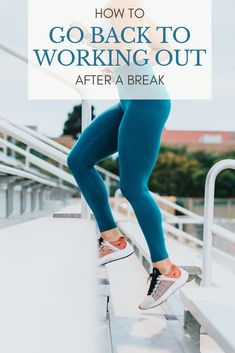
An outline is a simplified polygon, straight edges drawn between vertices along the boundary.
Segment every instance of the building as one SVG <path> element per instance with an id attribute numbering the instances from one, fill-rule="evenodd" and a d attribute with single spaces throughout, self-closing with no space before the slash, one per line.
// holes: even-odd
<path id="1" fill-rule="evenodd" d="M 72 136 L 68 135 L 63 135 L 58 137 L 52 138 L 55 142 L 56 142 L 61 144 L 70 149 L 71 147 L 72 149 L 72 147 L 76 141 L 74 140 Z"/>
<path id="2" fill-rule="evenodd" d="M 162 145 L 177 146 L 175 147 L 186 146 L 189 151 L 205 150 L 221 152 L 225 152 L 233 150 L 235 151 L 235 132 L 223 131 L 201 131 L 173 130 L 169 130 L 165 129 L 163 133 L 162 140 Z"/>

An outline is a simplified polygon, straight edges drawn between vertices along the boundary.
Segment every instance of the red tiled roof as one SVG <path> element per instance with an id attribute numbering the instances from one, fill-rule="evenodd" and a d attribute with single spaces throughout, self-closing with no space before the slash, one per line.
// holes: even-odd
<path id="1" fill-rule="evenodd" d="M 235 145 L 235 132 L 219 131 L 197 131 L 169 130 L 165 129 L 163 133 L 162 139 L 162 143 L 177 144 L 214 144 L 231 144 Z"/>
<path id="2" fill-rule="evenodd" d="M 72 148 L 72 147 L 76 141 L 74 140 L 72 136 L 68 135 L 63 135 L 61 136 L 52 138 L 54 141 L 59 143 L 63 145 L 68 148 Z"/>

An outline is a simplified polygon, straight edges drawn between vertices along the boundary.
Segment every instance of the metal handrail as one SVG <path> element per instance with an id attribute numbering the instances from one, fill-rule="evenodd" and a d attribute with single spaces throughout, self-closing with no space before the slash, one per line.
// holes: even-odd
<path id="1" fill-rule="evenodd" d="M 57 74 L 53 74 L 52 72 L 45 69 L 41 67 L 36 66 L 33 62 L 30 62 L 26 56 L 20 53 L 13 48 L 8 44 L 1 41 L 0 44 L 0 50 L 1 50 L 21 61 L 26 64 L 36 67 L 38 70 L 42 71 L 47 75 L 51 76 L 55 79 L 67 85 L 78 93 L 79 93 L 82 98 L 82 91 L 77 86 L 71 85 L 71 83 L 66 80 L 61 76 Z M 0 119 L 25 132 L 47 144 L 62 152 L 66 155 L 69 153 L 69 149 L 33 130 L 26 127 L 21 127 L 15 124 L 16 123 L 11 123 L 5 119 L 0 117 Z M 82 108 L 82 131 L 88 126 L 91 121 L 91 114 L 92 116 L 91 107 L 91 103 L 87 100 L 83 99 L 81 100 Z M 119 177 L 112 173 L 107 171 L 103 167 L 96 166 L 96 169 L 102 173 L 109 178 L 119 181 Z M 60 156 L 58 160 L 55 158 L 59 163 L 61 157 L 63 166 L 66 160 L 66 156 L 64 160 L 64 158 Z"/>
<path id="2" fill-rule="evenodd" d="M 35 130 L 30 128 L 26 126 L 15 124 L 17 123 L 12 122 L 1 116 L 0 117 L 0 121 L 4 121 L 11 124 L 13 126 L 14 126 L 23 131 L 49 145 L 64 153 L 68 154 L 69 152 L 69 148 L 68 148 L 63 145 L 44 135 Z"/>
<path id="3" fill-rule="evenodd" d="M 69 151 L 69 149 L 64 153 L 47 144 L 41 139 L 40 140 L 36 137 L 32 136 L 26 129 L 24 130 L 20 129 L 17 124 L 13 124 L 5 119 L 0 118 L 0 122 L 1 130 L 5 135 L 11 136 L 27 145 L 30 148 L 34 149 L 51 158 L 61 164 L 67 167 L 67 158 Z M 113 173 L 108 171 L 100 166 L 95 166 L 96 169 L 107 177 L 119 182 L 119 177 Z M 6 139 L 1 138 L 0 142 L 2 146 L 5 145 L 9 145 L 12 149 L 16 150 L 17 146 L 14 147 L 12 143 L 11 145 Z M 74 181 L 72 185 L 77 185 Z M 70 182 L 71 181 L 71 177 L 69 173 Z"/>
<path id="4" fill-rule="evenodd" d="M 6 166 L 15 168 L 15 169 L 24 171 L 37 176 L 44 179 L 45 180 L 50 180 L 50 177 L 44 174 L 38 170 L 34 168 L 28 167 L 29 166 L 26 167 L 23 163 L 18 160 L 17 160 L 12 157 L 6 156 L 4 153 L 0 152 L 0 165 L 1 163 Z M 60 183 L 59 185 L 59 182 L 57 186 L 61 189 L 66 190 L 72 192 L 74 192 L 74 187 L 72 187 L 66 186 Z M 0 139 L 0 147 L 4 147 L 4 145 L 1 145 L 1 137 Z"/>
<path id="5" fill-rule="evenodd" d="M 59 168 L 40 158 L 36 156 L 24 149 L 17 146 L 12 143 L 5 140 L 0 137 L 0 145 L 5 146 L 16 152 L 27 159 L 27 161 L 36 166 L 65 181 L 70 183 L 71 185 L 76 186 L 76 183 L 73 177 L 68 173 Z"/>
<path id="6" fill-rule="evenodd" d="M 64 165 L 66 165 L 67 155 L 66 155 L 62 152 L 59 151 L 54 148 L 49 146 L 43 142 L 23 131 L 20 130 L 16 127 L 5 121 L 1 121 L 1 130 L 4 134 L 9 135 L 20 141 L 41 153 L 47 156 Z"/>
<path id="7" fill-rule="evenodd" d="M 53 147 L 57 150 L 64 153 L 67 157 L 68 153 L 69 155 L 70 149 L 56 142 L 40 133 L 25 126 L 22 126 L 8 120 L 7 119 L 0 116 L 0 122 L 4 122 L 4 123 L 14 127 L 17 129 L 22 131 L 33 137 L 35 137 L 38 142 L 38 140 L 42 142 L 43 142 L 51 147 Z M 99 166 L 95 166 L 95 167 L 99 172 L 112 179 L 118 182 L 119 182 L 120 178 L 115 174 Z M 85 110 L 83 107 L 85 114 L 86 114 Z M 83 126 L 84 130 L 85 126 Z"/>
<path id="8" fill-rule="evenodd" d="M 203 255 L 202 278 L 202 286 L 206 287 L 211 286 L 212 257 L 213 238 L 212 233 L 213 224 L 214 218 L 214 208 L 215 188 L 215 184 L 217 177 L 222 170 L 231 169 L 235 169 L 235 160 L 229 159 L 218 162 L 210 169 L 206 179 L 205 190 L 204 219 L 203 240 Z"/>
<path id="9" fill-rule="evenodd" d="M 189 223 L 188 220 L 191 219 L 190 225 L 191 224 L 204 224 L 204 217 L 197 214 L 189 210 L 170 201 L 159 195 L 152 192 L 150 192 L 154 199 L 159 202 L 163 204 L 172 208 L 172 209 L 180 211 L 182 213 L 188 217 L 182 218 L 181 216 L 177 216 L 173 215 L 166 211 L 161 208 L 161 212 L 164 218 L 165 217 L 169 222 L 166 223 L 174 223 L 180 225 Z M 234 233 L 216 224 L 212 224 L 212 230 L 215 235 L 223 236 L 224 234 L 228 236 L 230 238 L 234 237 Z M 116 190 L 115 197 L 115 206 L 114 206 L 117 210 L 118 206 L 119 199 L 121 196 L 121 190 L 119 189 L 120 190 Z M 128 204 L 130 209 L 131 207 L 130 204 Z"/>
<path id="10" fill-rule="evenodd" d="M 27 179 L 33 180 L 38 183 L 53 187 L 58 188 L 58 187 L 57 183 L 54 182 L 37 176 L 31 173 L 21 170 L 11 167 L 3 165 L 0 165 L 0 172 L 6 174 L 8 174 L 21 177 Z"/>
<path id="11" fill-rule="evenodd" d="M 68 86 L 74 90 L 82 97 L 82 93 L 77 86 L 74 86 L 68 81 L 63 77 L 57 74 L 55 74 L 41 67 L 40 68 L 33 63 L 28 60 L 28 58 L 11 47 L 7 44 L 0 42 L 0 50 L 1 50 L 21 61 L 26 64 L 35 67 L 43 72 Z M 82 113 L 83 129 L 90 123 L 91 119 L 91 103 L 87 100 L 82 100 Z M 53 157 L 51 156 L 53 158 L 63 165 L 66 165 L 67 158 L 66 154 L 62 153 L 63 152 L 57 151 L 54 147 L 54 150 L 51 149 L 50 152 Z M 87 219 L 90 218 L 90 211 L 86 201 L 82 197 L 82 217 Z M 44 145 L 41 143 L 40 148 L 42 153 L 47 154 L 48 145 Z M 26 137 L 26 132 L 22 131 L 23 136 Z M 36 138 L 31 135 L 34 140 Z M 2 122 L 1 125 L 5 123 Z M 39 143 L 43 141 L 38 141 Z"/>

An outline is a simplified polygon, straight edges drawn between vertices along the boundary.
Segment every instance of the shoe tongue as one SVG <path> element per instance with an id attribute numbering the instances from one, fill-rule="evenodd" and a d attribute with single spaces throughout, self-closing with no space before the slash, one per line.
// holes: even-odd
<path id="1" fill-rule="evenodd" d="M 159 275 L 160 276 L 161 274 L 159 270 L 155 268 L 153 268 L 153 272 L 150 275 L 151 281 L 150 286 L 148 291 L 148 295 L 151 295 L 157 283 L 157 279 Z"/>
<path id="2" fill-rule="evenodd" d="M 159 277 L 157 276 L 161 275 L 160 271 L 156 268 L 153 268 L 153 275 Z"/>

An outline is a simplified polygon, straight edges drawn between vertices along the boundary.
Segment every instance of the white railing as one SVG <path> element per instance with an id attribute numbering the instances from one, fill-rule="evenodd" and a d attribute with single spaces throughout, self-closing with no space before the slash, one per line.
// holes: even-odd
<path id="1" fill-rule="evenodd" d="M 56 161 L 60 163 L 58 170 L 61 169 L 61 166 L 66 165 L 67 157 L 64 150 L 62 152 L 61 149 L 57 150 L 58 146 L 54 146 L 56 145 L 45 141 L 45 137 L 41 142 L 38 137 L 26 130 L 21 129 L 21 133 L 19 133 L 19 128 L 17 128 L 12 125 L 10 130 L 12 130 L 13 136 L 19 140 L 19 141 L 26 142 L 27 145 L 32 148 L 33 147 L 45 155 L 49 155 L 47 154 L 50 153 L 50 158 L 52 158 Z M 79 94 L 81 93 L 78 87 L 74 86 L 64 78 L 49 71 L 45 69 L 35 66 L 34 63 L 29 62 L 28 58 L 23 55 L 7 44 L 0 42 L 0 50 L 1 50 L 26 64 L 31 65 L 42 71 L 46 74 L 50 76 L 63 83 L 73 89 Z M 83 129 L 90 123 L 91 119 L 91 107 L 89 101 L 85 100 L 82 100 L 83 122 Z M 90 218 L 90 212 L 88 207 L 84 199 L 82 199 L 82 217 L 86 218 Z M 9 134 L 8 129 L 10 125 L 5 121 L 5 125 L 2 118 L 0 126 L 5 134 Z M 31 141 L 28 140 L 31 135 Z M 8 128 L 6 128 L 7 123 L 8 124 Z M 75 182 L 72 184 L 75 185 Z M 26 161 L 27 164 L 27 158 Z"/>
<path id="2" fill-rule="evenodd" d="M 202 286 L 211 286 L 211 276 L 212 262 L 213 234 L 214 209 L 215 185 L 216 179 L 220 172 L 226 169 L 235 169 L 235 160 L 224 160 L 217 163 L 211 168 L 207 176 L 205 188 L 205 195 L 204 216 L 204 220 L 203 243 L 203 263 L 202 282 Z"/>
<path id="3" fill-rule="evenodd" d="M 27 133 L 28 137 L 30 136 L 35 137 L 37 142 L 38 141 L 44 142 L 47 146 L 50 146 L 66 155 L 63 159 L 63 161 L 67 159 L 67 157 L 68 153 L 69 155 L 70 149 L 58 143 L 38 132 L 25 126 L 17 125 L 16 123 L 8 121 L 8 120 L 0 116 L 0 125 L 1 127 L 2 123 L 8 124 L 8 128 L 11 126 L 17 129 L 18 131 L 18 137 L 20 133 L 21 134 L 19 131 L 23 131 L 23 132 Z M 116 175 L 99 166 L 95 166 L 97 170 L 106 176 L 106 177 L 116 181 L 119 181 L 119 177 Z M 86 121 L 82 128 L 83 131 L 87 125 L 90 123 L 86 122 L 89 120 L 87 117 L 86 113 L 89 107 L 89 102 L 82 101 L 82 114 L 85 114 L 82 116 L 82 120 Z M 8 136 L 12 136 L 12 130 L 8 130 L 9 132 Z M 5 135 L 3 139 L 7 139 Z M 60 157 L 61 159 L 61 155 L 57 155 Z M 59 158 L 58 163 L 60 160 Z M 30 141 L 29 138 L 28 141 Z"/>
<path id="4" fill-rule="evenodd" d="M 3 165 L 0 165 L 0 172 L 6 174 L 22 177 L 23 178 L 32 180 L 41 184 L 42 184 L 53 187 L 58 187 L 58 186 L 55 182 L 41 178 L 38 176 L 25 171 L 21 170 L 11 167 Z"/>
<path id="5" fill-rule="evenodd" d="M 12 122 L 10 122 L 6 119 L 4 117 L 0 117 L 1 121 L 6 121 L 4 122 L 9 123 L 13 126 L 26 133 L 34 137 L 52 147 L 53 147 L 59 151 L 63 152 L 63 153 L 67 154 L 69 153 L 69 149 L 63 145 L 44 135 L 35 130 L 23 125 L 19 125 L 11 121 Z"/>
<path id="6" fill-rule="evenodd" d="M 35 150 L 43 154 L 44 155 L 49 157 L 61 164 L 66 166 L 66 163 L 67 157 L 65 153 L 61 152 L 54 148 L 41 141 L 37 138 L 32 136 L 28 133 L 24 131 L 21 131 L 18 127 L 14 126 L 9 122 L 0 118 L 0 131 L 7 136 L 10 136 L 30 147 L 30 148 Z M 4 144 L 4 140 L 6 141 L 6 139 L 1 139 L 1 143 Z"/>
<path id="7" fill-rule="evenodd" d="M 0 147 L 4 146 L 8 147 L 11 151 L 17 152 L 21 156 L 25 157 L 25 169 L 29 169 L 29 163 L 30 163 L 55 176 L 60 178 L 73 185 L 75 185 L 74 179 L 73 178 L 70 174 L 55 166 L 48 162 L 43 159 L 36 156 L 31 153 L 31 147 L 29 144 L 28 147 L 30 148 L 24 149 L 14 144 L 0 137 Z"/>
<path id="8" fill-rule="evenodd" d="M 3 151 L 6 155 L 7 146 L 3 142 L 6 138 L 7 135 L 13 137 L 27 145 L 27 152 L 25 156 L 26 167 L 31 163 L 40 163 L 40 168 L 47 167 L 44 163 L 32 157 L 31 153 L 31 149 L 34 149 L 49 157 L 60 164 L 57 169 L 57 176 L 60 175 L 61 180 L 67 181 L 73 185 L 77 186 L 75 181 L 69 173 L 60 171 L 65 165 L 67 168 L 67 156 L 70 150 L 65 147 L 31 129 L 12 123 L 3 118 L 0 118 L 0 127 L 5 136 L 1 140 Z M 32 65 L 46 74 L 69 86 L 82 96 L 82 93 L 77 86 L 71 86 L 71 83 L 67 81 L 63 77 L 54 74 L 47 70 L 38 67 L 27 60 L 29 59 L 17 51 L 8 44 L 1 42 L 0 43 L 0 50 L 1 50 L 26 64 Z M 82 105 L 82 131 L 88 126 L 91 121 L 91 105 L 89 101 L 82 99 L 81 103 Z M 114 174 L 107 171 L 103 168 L 96 166 L 96 169 L 105 176 L 105 181 L 107 186 L 110 185 L 110 180 L 119 181 L 118 177 Z M 90 209 L 82 196 L 82 218 L 90 218 Z M 47 165 L 50 173 L 54 175 L 55 169 Z"/>
<path id="9" fill-rule="evenodd" d="M 171 224 L 177 226 L 177 234 L 181 233 L 185 238 L 190 234 L 182 231 L 183 225 L 194 224 L 204 224 L 204 217 L 197 214 L 169 200 L 155 193 L 151 192 L 151 194 L 156 201 L 161 204 L 172 209 L 173 212 L 178 211 L 182 213 L 182 216 L 177 215 L 177 216 L 161 208 L 161 212 L 163 216 L 163 220 L 168 224 Z M 126 208 L 129 219 L 132 213 L 132 208 L 130 204 L 125 201 L 123 206 L 120 201 L 122 194 L 120 190 L 116 190 L 115 195 L 114 207 L 117 211 L 119 206 Z M 230 239 L 233 239 L 234 233 L 220 226 L 213 224 L 212 229 L 213 234 L 221 236 L 226 236 Z M 196 238 L 192 235 L 190 235 L 190 239 L 192 236 L 192 241 L 199 245 L 203 242 Z"/>
<path id="10" fill-rule="evenodd" d="M 67 182 L 76 187 L 78 186 L 72 175 L 63 169 L 62 167 L 67 167 L 67 157 L 70 150 L 66 149 L 58 148 L 59 143 L 56 145 L 52 144 L 50 138 L 44 138 L 42 134 L 37 133 L 29 128 L 23 128 L 6 120 L 6 119 L 0 117 L 0 131 L 5 135 L 0 138 L 0 146 L 3 150 L 2 155 L 7 159 L 7 148 L 11 151 L 16 152 L 24 157 L 24 164 L 25 169 L 30 169 L 28 164 L 32 164 L 44 171 L 53 175 L 58 178 Z M 98 171 L 105 176 L 106 185 L 110 185 L 110 180 L 118 181 L 119 177 L 99 166 L 95 166 Z M 82 218 L 90 218 L 90 214 L 89 209 L 84 199 L 82 199 Z M 58 167 L 41 157 L 33 155 L 32 150 L 38 151 L 40 153 L 58 163 Z M 90 119 L 86 115 L 89 108 L 89 102 L 83 102 L 83 113 L 86 118 L 86 125 Z M 16 141 L 20 141 L 26 145 L 26 149 L 16 145 Z M 13 137 L 15 140 L 11 142 L 7 140 L 7 136 Z"/>

